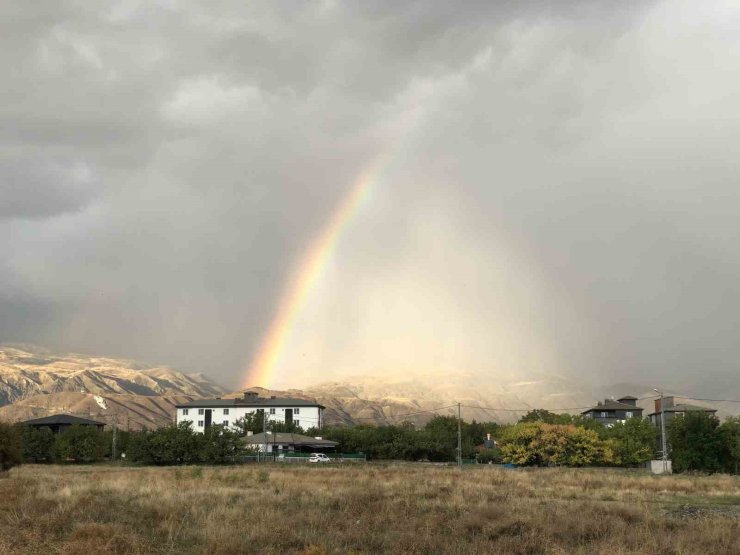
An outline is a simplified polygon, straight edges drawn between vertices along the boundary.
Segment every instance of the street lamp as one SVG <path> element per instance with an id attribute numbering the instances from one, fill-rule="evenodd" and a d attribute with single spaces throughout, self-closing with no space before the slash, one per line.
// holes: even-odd
<path id="1" fill-rule="evenodd" d="M 666 473 L 667 471 L 667 457 L 666 436 L 665 432 L 664 401 L 664 396 L 663 392 L 653 388 L 654 391 L 660 395 L 660 412 L 661 428 L 662 450 L 663 472 Z"/>

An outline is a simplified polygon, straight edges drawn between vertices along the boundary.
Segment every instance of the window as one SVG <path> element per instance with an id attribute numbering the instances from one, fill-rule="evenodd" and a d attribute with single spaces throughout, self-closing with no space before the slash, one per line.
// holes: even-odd
<path id="1" fill-rule="evenodd" d="M 626 418 L 632 418 L 633 416 L 633 412 L 631 411 L 627 411 L 626 414 Z"/>
<path id="2" fill-rule="evenodd" d="M 602 418 L 606 418 L 608 417 L 608 413 L 606 412 L 600 412 L 600 417 Z"/>
<path id="3" fill-rule="evenodd" d="M 270 408 L 270 414 L 275 414 L 275 408 Z"/>
<path id="4" fill-rule="evenodd" d="M 199 420 L 197 425 L 199 426 L 197 427 L 203 427 L 204 423 L 204 421 L 203 420 Z"/>
<path id="5" fill-rule="evenodd" d="M 293 423 L 296 426 L 300 426 L 300 421 L 298 420 L 294 420 Z"/>
<path id="6" fill-rule="evenodd" d="M 293 409 L 294 415 L 296 415 L 300 414 L 300 410 L 299 408 L 295 408 Z"/>
<path id="7" fill-rule="evenodd" d="M 198 415 L 203 415 L 204 413 L 204 409 L 200 408 L 202 409 L 198 409 Z"/>
<path id="8" fill-rule="evenodd" d="M 223 422 L 223 426 L 226 427 L 230 426 L 229 425 L 229 421 L 228 420 L 224 420 Z"/>
<path id="9" fill-rule="evenodd" d="M 189 414 L 189 409 L 183 409 L 182 412 L 183 416 L 185 416 Z"/>
<path id="10" fill-rule="evenodd" d="M 229 415 L 229 410 L 230 409 L 226 408 L 222 410 L 224 415 Z"/>

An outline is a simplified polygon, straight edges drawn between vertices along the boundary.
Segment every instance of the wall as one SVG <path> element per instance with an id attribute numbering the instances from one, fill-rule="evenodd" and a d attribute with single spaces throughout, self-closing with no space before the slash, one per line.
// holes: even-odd
<path id="1" fill-rule="evenodd" d="M 293 422 L 305 429 L 313 427 L 321 427 L 319 407 L 298 407 L 286 406 L 282 407 L 265 407 L 268 421 L 285 422 L 285 408 L 293 409 Z M 249 413 L 253 413 L 263 407 L 250 407 L 230 406 L 232 407 L 203 408 L 203 410 L 212 410 L 212 424 L 222 424 L 227 420 L 229 426 L 233 427 L 234 422 Z M 187 409 L 177 408 L 177 423 L 190 420 L 195 431 L 203 431 L 204 427 L 198 425 L 198 421 L 205 421 L 205 415 L 199 415 L 199 407 L 188 407 Z M 184 415 L 184 410 L 188 410 L 188 414 Z M 275 414 L 269 412 L 274 408 Z M 226 415 L 223 410 L 229 411 Z M 299 409 L 298 415 L 294 412 Z"/>

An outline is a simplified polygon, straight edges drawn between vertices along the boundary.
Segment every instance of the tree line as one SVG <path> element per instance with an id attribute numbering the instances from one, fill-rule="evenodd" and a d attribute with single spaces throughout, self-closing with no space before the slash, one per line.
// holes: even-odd
<path id="1" fill-rule="evenodd" d="M 529 412 L 514 424 L 504 425 L 493 422 L 461 422 L 462 458 L 484 463 L 510 463 L 526 466 L 639 466 L 656 457 L 659 443 L 658 431 L 648 419 L 633 418 L 607 427 L 592 419 L 566 414 L 556 414 L 538 409 Z M 116 437 L 117 453 L 125 455 L 125 462 L 150 465 L 202 464 L 232 464 L 242 461 L 248 453 L 244 448 L 244 436 L 263 431 L 262 414 L 256 413 L 239 421 L 234 429 L 215 425 L 202 433 L 194 431 L 189 423 L 135 432 L 118 431 Z M 435 416 L 420 428 L 408 422 L 397 425 L 328 426 L 322 429 L 304 429 L 282 423 L 269 423 L 270 431 L 304 433 L 338 442 L 341 452 L 363 452 L 369 459 L 447 462 L 456 460 L 458 421 L 452 416 Z M 93 427 L 73 426 L 61 434 L 55 435 L 49 429 L 0 423 L 0 469 L 5 470 L 16 464 L 67 462 L 86 463 L 112 459 L 113 431 L 100 431 Z M 668 438 L 674 471 L 737 472 L 740 468 L 740 417 L 729 418 L 722 424 L 715 416 L 702 412 L 692 412 L 674 418 L 668 426 Z M 494 447 L 484 448 L 483 441 L 488 433 L 497 441 Z"/>

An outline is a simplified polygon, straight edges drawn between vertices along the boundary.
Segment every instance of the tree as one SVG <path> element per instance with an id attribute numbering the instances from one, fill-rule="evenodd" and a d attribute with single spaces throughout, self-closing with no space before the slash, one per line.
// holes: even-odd
<path id="1" fill-rule="evenodd" d="M 202 461 L 211 464 L 219 464 L 232 463 L 236 462 L 238 456 L 242 445 L 239 433 L 221 425 L 215 425 L 208 428 L 203 434 L 202 451 Z"/>
<path id="2" fill-rule="evenodd" d="M 740 469 L 740 416 L 730 417 L 719 427 L 719 431 L 722 442 L 723 450 L 724 467 L 726 471 L 736 474 L 738 474 Z"/>
<path id="3" fill-rule="evenodd" d="M 205 435 L 192 431 L 192 422 L 186 421 L 176 425 L 166 426 L 153 431 L 144 431 L 132 435 L 129 442 L 129 459 L 133 462 L 138 462 L 147 464 L 162 465 L 192 464 L 203 462 L 206 440 Z"/>
<path id="4" fill-rule="evenodd" d="M 637 466 L 645 463 L 653 458 L 658 434 L 657 429 L 648 419 L 636 418 L 630 418 L 623 422 L 619 422 L 605 429 L 605 437 L 611 441 L 615 457 L 615 463 L 626 466 Z"/>
<path id="5" fill-rule="evenodd" d="M 549 411 L 545 409 L 535 409 L 531 410 L 519 419 L 519 423 L 542 422 L 552 424 L 556 423 L 556 420 L 558 415 Z"/>
<path id="6" fill-rule="evenodd" d="M 721 470 L 722 448 L 722 439 L 719 432 L 719 419 L 714 415 L 701 411 L 691 411 L 681 415 L 675 416 L 668 427 L 668 440 L 673 470 L 679 472 L 695 470 L 713 472 Z"/>
<path id="7" fill-rule="evenodd" d="M 612 461 L 613 455 L 609 444 L 601 440 L 594 431 L 571 425 L 556 425 L 539 422 L 529 422 L 518 424 L 507 429 L 502 437 L 501 450 L 504 461 L 522 465 L 539 466 L 557 465 L 578 466 L 607 463 Z"/>
<path id="8" fill-rule="evenodd" d="M 21 434 L 18 426 L 8 423 L 0 422 L 0 471 L 6 471 L 15 466 L 21 464 L 22 460 L 22 449 Z"/>
<path id="9" fill-rule="evenodd" d="M 73 425 L 61 434 L 57 436 L 55 443 L 55 448 L 58 455 L 61 460 L 66 460 L 70 459 L 76 462 L 93 462 L 101 460 L 109 453 L 109 445 L 106 440 L 104 433 L 93 426 L 77 425 Z"/>
<path id="10" fill-rule="evenodd" d="M 246 436 L 248 432 L 259 433 L 263 432 L 264 427 L 264 410 L 258 410 L 254 412 L 248 413 L 243 417 L 236 420 L 233 425 L 239 430 L 239 436 Z"/>
<path id="11" fill-rule="evenodd" d="M 48 463 L 54 461 L 55 457 L 55 438 L 53 432 L 47 427 L 38 428 L 24 425 L 21 430 L 23 449 L 23 458 L 24 462 L 33 463 Z"/>

